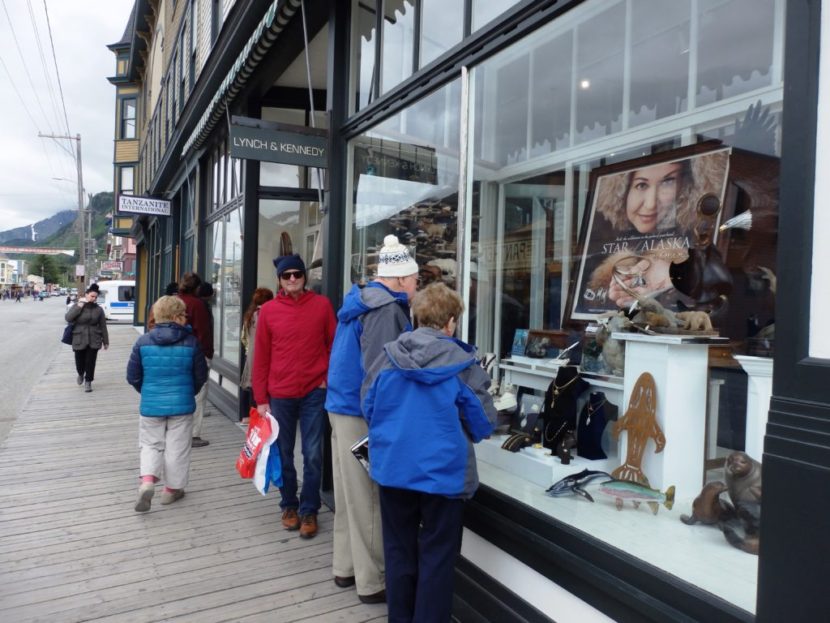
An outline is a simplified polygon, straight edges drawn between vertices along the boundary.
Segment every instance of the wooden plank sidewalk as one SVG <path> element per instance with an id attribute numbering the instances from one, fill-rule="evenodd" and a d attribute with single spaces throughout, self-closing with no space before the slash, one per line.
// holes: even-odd
<path id="1" fill-rule="evenodd" d="M 324 507 L 319 515 L 320 533 L 308 542 L 280 528 L 277 490 L 261 497 L 249 481 L 241 481 L 233 467 L 244 437 L 241 428 L 217 412 L 204 420 L 203 436 L 211 445 L 193 450 L 190 482 L 184 499 L 169 506 L 159 505 L 160 488 L 149 513 L 133 512 L 138 483 L 138 394 L 124 381 L 127 358 L 137 334 L 132 327 L 110 325 L 111 348 L 100 353 L 91 395 L 76 385 L 72 353 L 68 347 L 59 352 L 33 390 L 0 453 L 0 621 L 19 623 L 88 621 L 122 623 L 167 621 L 204 623 L 277 621 L 352 622 L 386 620 L 386 605 L 362 605 L 353 589 L 336 588 L 331 573 L 332 513 Z"/>

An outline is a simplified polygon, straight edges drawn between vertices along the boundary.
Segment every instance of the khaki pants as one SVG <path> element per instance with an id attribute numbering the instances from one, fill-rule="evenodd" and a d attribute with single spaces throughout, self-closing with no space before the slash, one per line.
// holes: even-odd
<path id="1" fill-rule="evenodd" d="M 158 417 L 140 416 L 139 421 L 140 475 L 145 477 L 151 475 L 163 481 L 166 486 L 172 489 L 184 489 L 188 482 L 189 475 L 193 418 L 190 414 L 185 416 Z"/>
<path id="2" fill-rule="evenodd" d="M 366 471 L 351 453 L 350 446 L 367 434 L 367 424 L 362 417 L 329 413 L 332 430 L 332 459 L 335 506 L 334 524 L 333 575 L 344 577 L 355 575 L 357 594 L 370 595 L 385 589 L 385 572 L 378 486 L 371 479 Z"/>

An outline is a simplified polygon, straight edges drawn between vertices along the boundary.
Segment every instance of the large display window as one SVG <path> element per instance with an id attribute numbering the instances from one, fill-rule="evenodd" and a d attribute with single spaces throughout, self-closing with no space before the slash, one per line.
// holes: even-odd
<path id="1" fill-rule="evenodd" d="M 395 233 L 408 245 L 420 266 L 422 283 L 439 278 L 460 290 L 468 306 L 459 328 L 460 336 L 495 357 L 494 379 L 499 385 L 500 429 L 477 448 L 480 482 L 512 498 L 749 613 L 755 610 L 760 496 L 759 465 L 741 453 L 760 460 L 772 369 L 783 55 L 783 1 L 705 0 L 666 4 L 649 0 L 583 3 L 350 142 L 351 256 L 345 281 L 365 281 L 373 276 L 374 258 L 383 235 Z M 702 310 L 715 327 L 660 336 L 652 327 L 605 344 L 634 314 L 631 304 L 658 301 L 666 316 Z M 603 472 L 598 477 L 563 480 L 584 470 Z M 556 358 L 569 345 L 572 355 Z"/>

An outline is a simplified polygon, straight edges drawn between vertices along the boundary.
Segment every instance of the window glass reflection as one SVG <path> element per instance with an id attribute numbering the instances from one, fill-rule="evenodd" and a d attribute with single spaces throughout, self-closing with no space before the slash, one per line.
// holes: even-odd
<path id="1" fill-rule="evenodd" d="M 637 0 L 631 4 L 631 80 L 628 127 L 635 126 L 683 112 L 688 109 L 688 86 L 690 43 L 690 2 L 686 0 L 668 3 L 657 0 Z"/>
<path id="2" fill-rule="evenodd" d="M 472 31 L 477 30 L 504 12 L 519 0 L 472 0 Z"/>
<path id="3" fill-rule="evenodd" d="M 381 93 L 385 93 L 410 76 L 413 70 L 414 35 L 415 11 L 413 3 L 406 0 L 387 0 L 383 2 L 384 14 L 381 59 Z"/>
<path id="4" fill-rule="evenodd" d="M 218 282 L 214 284 L 215 294 L 214 298 L 221 304 L 221 318 L 218 324 L 221 328 L 221 352 L 223 359 L 235 364 L 238 363 L 239 355 L 240 308 L 242 259 L 243 246 L 242 241 L 242 208 L 227 215 L 225 219 L 225 237 L 221 269 Z"/>
<path id="5" fill-rule="evenodd" d="M 355 91 L 354 104 L 355 111 L 363 108 L 378 96 L 374 91 L 375 71 L 376 19 L 377 15 L 376 0 L 356 0 L 353 7 L 354 25 L 353 41 L 357 42 L 354 46 L 354 70 L 356 74 L 353 79 Z"/>
<path id="6" fill-rule="evenodd" d="M 351 143 L 354 165 L 352 228 L 352 253 L 350 265 L 351 281 L 367 281 L 375 276 L 378 252 L 386 235 L 394 234 L 408 247 L 421 268 L 422 283 L 440 280 L 455 288 L 458 270 L 456 260 L 459 134 L 458 129 L 460 86 L 456 80 Z"/>
<path id="7" fill-rule="evenodd" d="M 464 3 L 460 2 L 453 3 L 442 0 L 422 0 L 421 7 L 421 26 L 420 59 L 419 66 L 423 67 L 462 40 L 464 20 Z"/>
<path id="8" fill-rule="evenodd" d="M 622 118 L 625 30 L 619 26 L 625 24 L 625 2 L 617 4 L 579 24 L 577 31 L 576 90 L 576 142 L 580 143 L 618 132 L 622 129 Z"/>
<path id="9" fill-rule="evenodd" d="M 774 40 L 775 1 L 733 0 L 726 2 L 719 0 L 699 0 L 698 5 L 698 73 L 696 105 L 700 106 L 751 91 L 771 84 Z"/>

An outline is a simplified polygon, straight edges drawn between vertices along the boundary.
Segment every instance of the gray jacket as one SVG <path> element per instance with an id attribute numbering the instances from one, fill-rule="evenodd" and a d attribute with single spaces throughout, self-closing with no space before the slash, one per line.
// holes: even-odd
<path id="1" fill-rule="evenodd" d="M 89 348 L 97 350 L 104 346 L 109 346 L 109 340 L 105 314 L 102 308 L 95 303 L 88 302 L 82 306 L 74 305 L 65 313 L 65 320 L 69 323 L 74 323 L 72 335 L 72 347 L 75 352 Z"/>

